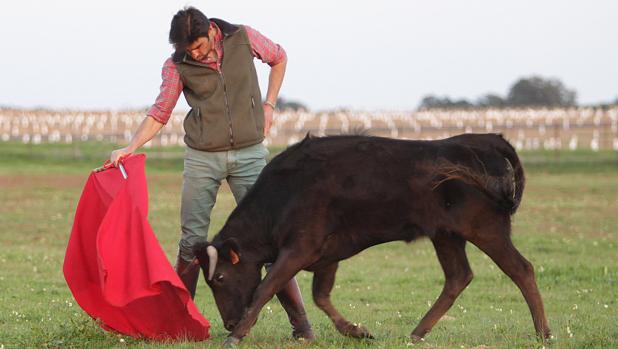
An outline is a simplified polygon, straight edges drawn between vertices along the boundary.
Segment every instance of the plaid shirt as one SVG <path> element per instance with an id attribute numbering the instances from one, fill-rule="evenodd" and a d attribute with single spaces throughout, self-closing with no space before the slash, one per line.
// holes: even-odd
<path id="1" fill-rule="evenodd" d="M 171 57 L 164 62 L 162 70 L 162 83 L 160 87 L 160 92 L 155 102 L 147 114 L 165 125 L 168 121 L 183 89 L 183 84 L 181 80 L 180 75 Z M 244 27 L 247 33 L 251 47 L 253 56 L 259 59 L 268 65 L 273 66 L 285 60 L 286 54 L 283 48 L 266 37 L 251 27 L 245 25 Z M 217 54 L 217 59 L 205 58 L 201 63 L 206 64 L 214 70 L 219 70 L 223 57 L 223 53 L 222 31 L 211 21 L 211 26 L 215 28 L 217 32 L 214 39 L 215 43 L 215 50 Z"/>

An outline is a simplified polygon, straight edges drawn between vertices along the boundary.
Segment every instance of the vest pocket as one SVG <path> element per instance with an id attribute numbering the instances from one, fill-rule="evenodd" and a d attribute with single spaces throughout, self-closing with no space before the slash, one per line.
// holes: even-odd
<path id="1" fill-rule="evenodd" d="M 190 142 L 189 145 L 198 146 L 202 143 L 203 125 L 201 113 L 200 108 L 192 108 L 188 113 L 185 118 L 183 124 L 185 131 L 187 137 Z"/>
<path id="2" fill-rule="evenodd" d="M 256 116 L 255 108 L 256 108 L 255 100 L 253 96 L 251 96 L 251 118 L 254 122 L 257 134 L 258 137 L 263 136 L 264 131 L 264 127 L 263 123 L 261 124 L 259 119 Z"/>

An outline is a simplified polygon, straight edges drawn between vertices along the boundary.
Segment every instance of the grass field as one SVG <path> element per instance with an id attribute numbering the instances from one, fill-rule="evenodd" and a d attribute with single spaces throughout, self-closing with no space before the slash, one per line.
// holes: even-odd
<path id="1" fill-rule="evenodd" d="M 138 340 L 103 331 L 75 304 L 62 275 L 62 262 L 78 199 L 90 169 L 100 166 L 114 146 L 110 144 L 31 145 L 0 143 L 0 258 L 0 348 L 172 348 L 215 348 L 220 346 L 226 335 L 209 290 L 201 280 L 195 302 L 212 324 L 212 340 L 198 343 L 158 343 Z M 528 174 L 528 184 L 522 205 L 514 219 L 514 240 L 517 247 L 535 265 L 537 279 L 554 337 L 551 348 L 618 348 L 618 155 L 614 152 L 538 152 L 522 154 Z M 518 289 L 493 263 L 473 246 L 467 248 L 475 278 L 446 316 L 426 338 L 425 342 L 411 346 L 408 335 L 441 291 L 443 276 L 429 240 L 421 240 L 408 245 L 398 242 L 377 246 L 341 263 L 333 296 L 334 303 L 345 316 L 368 327 L 377 339 L 360 341 L 340 336 L 324 314 L 313 305 L 310 295 L 311 273 L 301 272 L 298 277 L 318 340 L 310 348 L 539 348 L 544 345 L 536 341 L 529 311 Z M 147 170 L 150 194 L 150 221 L 170 261 L 175 257 L 179 227 L 179 211 L 182 159 L 182 148 L 148 149 Z M 306 348 L 307 344 L 292 342 L 286 316 L 275 300 L 262 310 L 259 321 L 241 345 L 247 348 Z M 230 192 L 223 188 L 215 208 L 211 234 L 217 233 L 234 205 Z"/>

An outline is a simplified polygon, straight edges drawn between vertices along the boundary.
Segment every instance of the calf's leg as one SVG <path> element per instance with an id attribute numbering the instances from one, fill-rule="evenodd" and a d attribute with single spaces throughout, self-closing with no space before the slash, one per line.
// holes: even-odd
<path id="1" fill-rule="evenodd" d="M 335 308 L 331 302 L 330 297 L 330 293 L 334 285 L 336 272 L 338 267 L 338 263 L 334 263 L 324 268 L 316 271 L 315 270 L 313 279 L 312 290 L 313 298 L 316 305 L 323 311 L 324 311 L 334 324 L 339 332 L 345 335 L 357 338 L 373 338 L 370 332 L 363 326 L 353 324 L 346 320 Z"/>
<path id="2" fill-rule="evenodd" d="M 416 342 L 421 340 L 450 308 L 456 299 L 467 286 L 473 278 L 473 274 L 469 265 L 465 250 L 465 240 L 458 236 L 453 234 L 444 232 L 431 239 L 436 251 L 438 259 L 443 269 L 445 277 L 445 283 L 442 291 L 437 300 L 413 331 L 411 337 L 412 341 Z"/>
<path id="3" fill-rule="evenodd" d="M 292 278 L 276 295 L 288 315 L 291 324 L 293 328 L 292 336 L 296 339 L 304 339 L 310 341 L 315 339 L 311 326 L 307 318 L 302 297 L 296 278 Z"/>
<path id="4" fill-rule="evenodd" d="M 551 335 L 549 326 L 546 318 L 542 299 L 536 283 L 532 264 L 522 256 L 512 243 L 507 229 L 493 232 L 483 232 L 476 235 L 471 241 L 492 259 L 500 268 L 504 273 L 508 275 L 521 291 L 529 307 L 532 316 L 535 329 L 537 333 L 543 340 L 549 339 Z"/>
<path id="5" fill-rule="evenodd" d="M 240 321 L 234 328 L 223 345 L 232 346 L 239 342 L 243 337 L 247 335 L 257 320 L 259 313 L 265 304 L 277 293 L 282 290 L 287 283 L 302 269 L 302 266 L 305 262 L 300 253 L 289 251 L 281 251 L 275 263 L 273 263 L 266 277 L 261 281 L 254 294 L 251 304 L 245 311 Z"/>
<path id="6" fill-rule="evenodd" d="M 303 339 L 309 341 L 313 341 L 315 338 L 311 325 L 307 318 L 303 300 L 296 278 L 292 278 L 276 296 L 286 312 L 293 329 L 292 336 L 296 339 Z M 270 271 L 271 264 L 266 264 L 265 266 L 267 271 Z"/>

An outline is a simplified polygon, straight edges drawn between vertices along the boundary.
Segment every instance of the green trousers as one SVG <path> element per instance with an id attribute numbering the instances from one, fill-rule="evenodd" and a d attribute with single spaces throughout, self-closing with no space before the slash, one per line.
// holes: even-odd
<path id="1" fill-rule="evenodd" d="M 223 180 L 227 181 L 237 203 L 242 199 L 256 180 L 266 163 L 266 158 L 269 153 L 266 147 L 261 143 L 240 149 L 218 152 L 207 152 L 187 148 L 184 161 L 183 184 L 181 202 L 181 238 L 179 244 L 179 254 L 184 261 L 191 261 L 194 257 L 193 248 L 198 242 L 207 240 L 211 212 L 214 205 L 219 188 Z"/>

